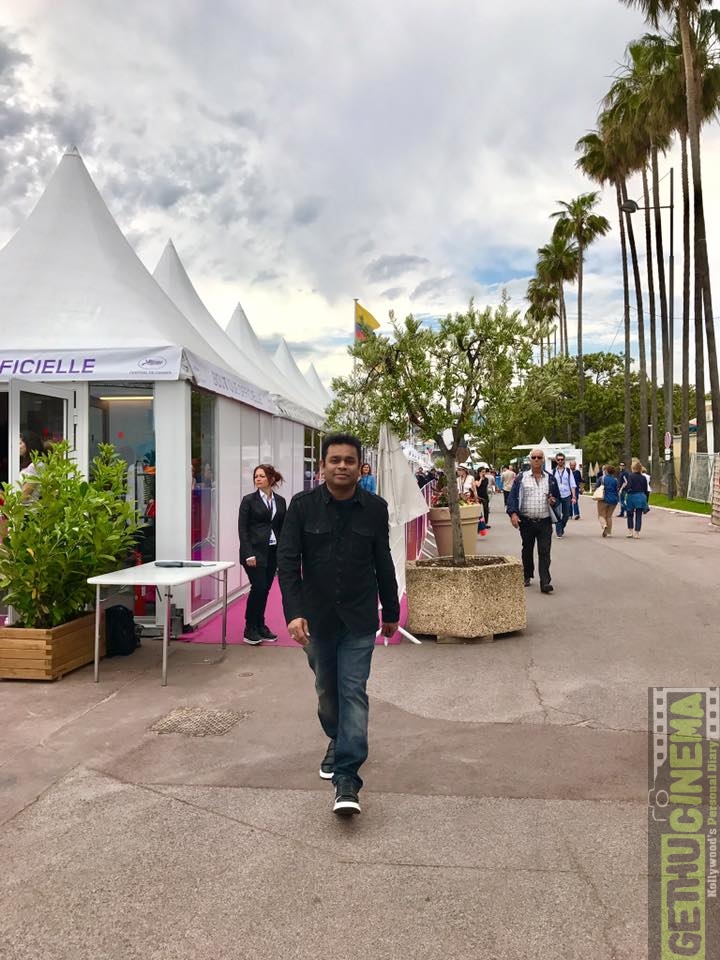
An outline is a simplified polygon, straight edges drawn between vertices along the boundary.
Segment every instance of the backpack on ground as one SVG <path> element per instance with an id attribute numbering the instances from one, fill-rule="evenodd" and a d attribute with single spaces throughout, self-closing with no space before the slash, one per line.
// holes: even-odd
<path id="1" fill-rule="evenodd" d="M 119 656 L 125 656 L 132 654 L 138 645 L 138 637 L 133 614 L 127 607 L 119 604 L 108 607 L 105 614 L 106 622 L 106 657 Z"/>

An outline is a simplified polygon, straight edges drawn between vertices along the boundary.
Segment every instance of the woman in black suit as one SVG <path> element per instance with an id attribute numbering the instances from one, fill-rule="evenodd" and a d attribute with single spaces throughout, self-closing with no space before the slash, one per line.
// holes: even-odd
<path id="1" fill-rule="evenodd" d="M 271 464 L 260 464 L 254 469 L 253 478 L 256 491 L 243 497 L 239 508 L 238 525 L 240 544 L 240 560 L 248 576 L 251 586 L 246 609 L 246 621 L 243 639 L 245 643 L 256 645 L 265 640 L 273 643 L 278 637 L 270 631 L 264 620 L 268 595 L 276 572 L 277 560 L 277 544 L 286 513 L 286 501 L 273 489 L 284 480 Z"/>

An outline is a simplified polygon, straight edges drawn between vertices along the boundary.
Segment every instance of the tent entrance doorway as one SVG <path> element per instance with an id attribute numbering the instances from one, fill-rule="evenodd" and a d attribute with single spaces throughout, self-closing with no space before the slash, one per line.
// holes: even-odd
<path id="1" fill-rule="evenodd" d="M 78 388 L 70 385 L 66 386 L 17 380 L 10 380 L 0 404 L 0 417 L 6 412 L 8 465 L 6 478 L 11 482 L 17 482 L 20 471 L 19 437 L 21 433 L 34 435 L 43 447 L 64 439 L 69 441 L 72 454 L 79 459 L 78 441 L 79 433 Z M 3 435 L 6 424 L 0 423 Z"/>

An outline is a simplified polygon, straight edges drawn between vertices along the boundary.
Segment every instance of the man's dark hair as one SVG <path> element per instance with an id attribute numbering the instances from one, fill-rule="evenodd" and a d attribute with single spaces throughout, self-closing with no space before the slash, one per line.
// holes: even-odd
<path id="1" fill-rule="evenodd" d="M 326 460 L 328 448 L 333 445 L 346 445 L 353 446 L 357 452 L 358 463 L 360 463 L 362 456 L 362 447 L 359 438 L 354 435 L 347 433 L 334 433 L 328 434 L 323 438 L 321 450 L 321 460 Z"/>

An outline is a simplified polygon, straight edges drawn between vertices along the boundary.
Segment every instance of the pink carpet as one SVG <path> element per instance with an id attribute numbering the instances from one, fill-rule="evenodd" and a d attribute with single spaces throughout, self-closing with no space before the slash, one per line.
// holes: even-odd
<path id="1" fill-rule="evenodd" d="M 289 636 L 282 609 L 280 591 L 276 579 L 270 593 L 266 613 L 266 623 L 271 630 L 278 635 L 278 640 L 264 646 L 274 646 L 295 647 L 300 646 Z M 205 621 L 193 632 L 182 635 L 179 639 L 193 643 L 220 644 L 221 640 L 222 614 L 217 613 Z M 229 644 L 242 643 L 243 632 L 245 623 L 245 610 L 247 594 L 228 605 L 227 640 Z M 406 599 L 404 595 L 401 602 L 400 624 L 405 625 L 407 612 Z M 401 642 L 401 635 L 397 632 L 388 642 L 396 645 Z M 378 637 L 377 644 L 385 642 L 382 637 Z"/>

